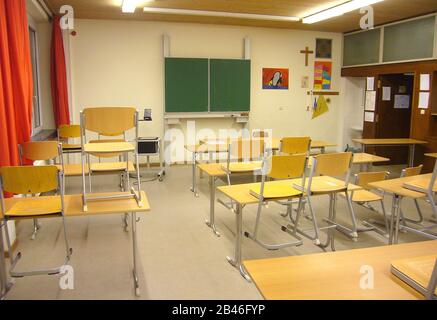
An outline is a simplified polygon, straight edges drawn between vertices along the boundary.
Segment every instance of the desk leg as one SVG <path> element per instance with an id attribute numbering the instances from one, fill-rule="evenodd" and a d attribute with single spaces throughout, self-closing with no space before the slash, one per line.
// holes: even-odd
<path id="1" fill-rule="evenodd" d="M 210 185 L 210 221 L 206 220 L 206 222 L 207 226 L 211 228 L 216 236 L 220 237 L 220 234 L 215 224 L 215 201 L 216 187 L 215 183 L 216 181 L 216 177 L 210 176 L 210 181 L 209 179 Z"/>
<path id="2" fill-rule="evenodd" d="M 397 194 L 393 195 L 392 206 L 390 222 L 389 239 L 389 245 L 397 244 L 398 242 L 399 229 L 400 219 L 400 208 L 401 196 L 400 198 Z"/>
<path id="3" fill-rule="evenodd" d="M 236 232 L 235 249 L 235 253 L 234 258 L 228 257 L 227 258 L 228 262 L 233 266 L 238 269 L 239 269 L 240 273 L 246 281 L 251 282 L 251 279 L 245 270 L 244 266 L 242 264 L 242 240 L 243 236 L 242 227 L 242 205 L 237 203 L 236 218 Z"/>
<path id="4" fill-rule="evenodd" d="M 136 227 L 137 221 L 136 213 L 132 213 L 131 217 L 132 225 L 132 230 L 133 250 L 133 274 L 134 284 L 135 294 L 138 298 L 140 295 L 140 289 L 138 276 L 137 267 L 137 256 L 138 252 L 137 243 L 137 231 Z"/>
<path id="5" fill-rule="evenodd" d="M 191 192 L 193 192 L 196 198 L 197 197 L 199 196 L 197 192 L 196 185 L 196 164 L 197 154 L 196 152 L 192 152 L 193 156 L 192 162 L 193 160 L 192 167 L 192 185 Z"/>
<path id="6" fill-rule="evenodd" d="M 8 278 L 6 270 L 5 252 L 4 248 L 3 237 L 3 226 L 7 228 L 6 223 L 4 226 L 2 221 L 1 223 L 0 221 L 0 300 L 3 300 L 6 296 L 7 292 L 9 291 L 12 286 L 12 284 L 8 282 Z"/>
<path id="7" fill-rule="evenodd" d="M 414 167 L 415 150 L 415 146 L 414 144 L 409 146 L 409 167 Z"/>

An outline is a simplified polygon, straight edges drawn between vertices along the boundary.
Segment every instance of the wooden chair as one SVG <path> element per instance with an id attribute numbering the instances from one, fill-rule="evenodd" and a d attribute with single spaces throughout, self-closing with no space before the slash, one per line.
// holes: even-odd
<path id="1" fill-rule="evenodd" d="M 139 121 L 138 111 L 132 107 L 95 107 L 93 108 L 85 108 L 81 113 L 81 135 L 83 183 L 83 201 L 84 211 L 87 211 L 87 201 L 95 201 L 109 199 L 105 196 L 97 197 L 87 197 L 85 182 L 85 161 L 90 169 L 89 155 L 102 156 L 108 156 L 116 154 L 121 154 L 125 155 L 126 162 L 125 173 L 127 178 L 129 175 L 129 165 L 128 156 L 130 152 L 135 155 L 137 182 L 138 189 L 136 190 L 128 184 L 127 188 L 132 193 L 128 196 L 135 198 L 139 206 L 142 206 L 140 177 L 139 166 L 138 143 L 138 119 Z M 132 144 L 130 141 L 107 142 L 103 143 L 94 141 L 93 143 L 87 140 L 87 131 L 106 136 L 116 135 L 121 133 L 124 134 L 130 130 L 135 130 L 135 138 Z"/>
<path id="2" fill-rule="evenodd" d="M 262 160 L 264 155 L 265 149 L 265 143 L 263 139 L 237 139 L 230 141 L 226 166 L 224 166 L 224 170 L 226 171 L 228 184 L 231 185 L 231 175 L 234 174 L 247 173 L 259 171 L 262 167 Z"/>
<path id="3" fill-rule="evenodd" d="M 58 142 L 62 143 L 62 150 L 63 154 L 67 154 L 67 161 L 69 161 L 69 154 L 77 153 L 77 154 L 81 153 L 81 144 L 70 143 L 70 139 L 79 139 L 81 136 L 81 130 L 80 125 L 62 125 L 57 129 L 58 137 Z"/>
<path id="4" fill-rule="evenodd" d="M 400 209 L 401 219 L 403 226 L 407 222 L 420 225 L 424 223 L 424 218 L 419 205 L 418 200 L 419 199 L 414 199 L 415 207 L 416 207 L 419 218 L 418 220 L 417 220 L 406 218 L 402 210 L 402 208 Z M 401 177 L 401 178 L 406 177 L 410 177 L 420 175 L 422 171 L 423 167 L 423 165 L 419 165 L 421 166 L 407 168 L 402 170 Z"/>
<path id="5" fill-rule="evenodd" d="M 384 219 L 384 223 L 385 231 L 381 230 L 369 221 L 364 221 L 364 225 L 365 224 L 371 227 L 370 228 L 362 231 L 375 231 L 385 236 L 387 236 L 389 232 L 389 220 L 386 211 L 384 203 L 384 194 L 381 195 L 371 191 L 374 190 L 369 185 L 370 183 L 375 182 L 386 180 L 389 175 L 389 172 L 383 172 L 363 172 L 355 175 L 355 184 L 363 188 L 362 190 L 355 191 L 351 192 L 352 202 L 357 203 L 361 205 L 367 204 L 369 205 L 368 209 L 375 211 L 377 211 L 370 206 L 371 203 L 379 202 L 381 207 Z"/>
<path id="6" fill-rule="evenodd" d="M 18 146 L 20 158 L 20 165 L 23 166 L 25 161 L 26 160 L 34 162 L 37 161 L 43 161 L 52 162 L 49 164 L 56 164 L 56 159 L 59 158 L 60 162 L 59 169 L 64 172 L 64 166 L 62 154 L 62 149 L 61 144 L 55 141 L 43 141 L 41 142 L 29 142 L 19 145 Z M 34 219 L 34 229 L 31 238 L 33 240 L 36 238 L 38 231 L 42 228 L 38 220 L 39 219 Z"/>
<path id="7" fill-rule="evenodd" d="M 349 180 L 352 163 L 352 153 L 336 153 L 332 154 L 320 154 L 314 157 L 314 161 L 308 181 L 301 185 L 297 184 L 293 185 L 306 193 L 306 197 L 312 220 L 314 235 L 309 234 L 304 230 L 299 229 L 300 211 L 297 215 L 293 225 L 288 225 L 287 230 L 291 229 L 314 241 L 314 243 L 324 249 L 331 245 L 331 249 L 335 252 L 334 237 L 334 233 L 331 229 L 341 227 L 336 222 L 336 213 L 337 195 L 343 193 L 346 195 L 349 212 L 353 222 L 355 218 L 353 211 L 352 203 L 349 197 L 348 190 Z M 330 200 L 329 209 L 329 218 L 325 219 L 328 223 L 328 227 L 319 228 L 315 212 L 312 203 L 312 196 L 328 195 Z M 320 230 L 328 229 L 328 237 L 326 243 L 322 244 L 320 240 Z M 340 182 L 335 182 L 324 179 L 314 180 L 318 176 L 337 177 L 341 177 Z"/>
<path id="8" fill-rule="evenodd" d="M 305 154 L 308 156 L 310 155 L 311 145 L 311 137 L 286 137 L 281 139 L 280 148 L 280 154 L 285 155 Z M 283 218 L 289 216 L 293 222 L 293 215 L 292 217 L 293 210 L 292 203 L 293 205 L 293 200 L 290 206 L 288 201 L 284 202 L 282 201 L 278 203 L 285 205 L 287 208 L 286 212 L 280 213 Z M 306 201 L 304 200 L 302 204 L 302 211 L 305 215 L 305 207 Z"/>
<path id="9" fill-rule="evenodd" d="M 309 137 L 286 137 L 281 139 L 281 145 L 280 150 L 281 154 L 291 155 L 296 154 L 305 154 L 309 155 L 310 154 L 311 146 L 311 138 Z"/>
<path id="10" fill-rule="evenodd" d="M 61 217 L 63 222 L 64 235 L 66 248 L 66 260 L 62 266 L 49 269 L 20 272 L 15 271 L 16 264 L 22 257 L 21 252 L 14 256 L 9 236 L 8 228 L 5 228 L 6 238 L 11 262 L 10 275 L 13 277 L 21 277 L 39 275 L 53 275 L 61 273 L 63 267 L 70 259 L 73 250 L 69 247 L 65 216 L 63 172 L 55 166 L 22 166 L 20 167 L 2 167 L 0 171 L 0 185 L 1 211 L 3 218 L 6 222 L 10 220 L 30 219 L 57 216 Z M 14 201 L 12 206 L 7 207 L 3 196 L 3 192 L 9 192 L 14 194 L 27 195 L 45 193 L 56 190 L 58 196 L 46 196 L 27 198 L 18 198 Z"/>
<path id="11" fill-rule="evenodd" d="M 435 201 L 435 194 L 437 191 L 436 183 L 437 179 L 437 160 L 436 162 L 430 179 L 418 179 L 418 181 L 412 181 L 407 184 L 406 183 L 406 187 L 415 191 L 420 192 L 426 195 L 428 202 L 431 206 L 434 217 L 435 220 L 430 220 L 431 224 L 432 225 L 424 226 L 420 229 L 413 228 L 404 223 L 401 229 L 407 231 L 414 233 L 427 238 L 435 240 L 437 238 L 436 233 L 431 231 L 437 228 L 437 205 Z M 417 170 L 415 173 L 413 169 L 411 174 L 417 173 Z M 402 218 L 403 214 L 401 212 L 400 217 Z M 406 174 L 408 174 L 406 170 Z"/>
<path id="12" fill-rule="evenodd" d="M 252 135 L 253 138 L 269 138 L 270 136 L 269 131 L 267 130 L 253 130 Z"/>
<path id="13" fill-rule="evenodd" d="M 258 234 L 262 210 L 265 202 L 270 201 L 286 200 L 290 207 L 292 199 L 299 199 L 298 213 L 302 207 L 303 192 L 294 188 L 291 183 L 285 184 L 276 184 L 276 182 L 267 182 L 267 179 L 278 180 L 287 180 L 295 178 L 301 178 L 304 182 L 307 157 L 306 153 L 299 155 L 275 155 L 265 158 L 263 162 L 262 179 L 261 185 L 251 189 L 251 193 L 259 199 L 257 215 L 253 235 L 245 231 L 245 236 L 251 239 L 263 247 L 269 250 L 277 250 L 291 246 L 299 246 L 303 244 L 302 239 L 297 236 L 296 231 L 293 234 L 297 241 L 273 245 L 265 243 L 258 239 Z"/>

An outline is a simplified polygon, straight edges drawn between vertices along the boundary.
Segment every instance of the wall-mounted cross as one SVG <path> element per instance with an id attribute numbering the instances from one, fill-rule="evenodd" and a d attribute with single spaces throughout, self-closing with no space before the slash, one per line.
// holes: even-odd
<path id="1" fill-rule="evenodd" d="M 309 54 L 313 54 L 314 52 L 315 51 L 310 51 L 308 47 L 306 47 L 305 50 L 301 50 L 300 53 L 305 54 L 305 66 L 308 66 L 309 62 L 308 59 L 309 61 Z"/>

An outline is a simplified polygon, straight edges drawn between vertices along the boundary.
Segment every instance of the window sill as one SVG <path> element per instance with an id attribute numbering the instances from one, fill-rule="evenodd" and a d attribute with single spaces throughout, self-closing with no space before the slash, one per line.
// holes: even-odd
<path id="1" fill-rule="evenodd" d="M 52 129 L 48 129 L 50 130 L 41 130 L 38 134 L 34 135 L 31 139 L 31 141 L 35 142 L 36 141 L 44 141 L 55 140 L 56 138 L 56 130 Z"/>

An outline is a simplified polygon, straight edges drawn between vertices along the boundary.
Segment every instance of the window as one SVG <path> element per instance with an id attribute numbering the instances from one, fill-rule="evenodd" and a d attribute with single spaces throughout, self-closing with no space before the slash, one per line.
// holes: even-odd
<path id="1" fill-rule="evenodd" d="M 381 29 L 374 29 L 374 30 L 347 35 L 344 36 L 344 66 L 349 66 L 377 63 L 379 62 L 380 40 Z"/>
<path id="2" fill-rule="evenodd" d="M 32 135 L 34 135 L 41 131 L 42 127 L 42 116 L 40 98 L 39 74 L 38 53 L 37 38 L 37 34 L 36 30 L 33 26 L 29 26 L 29 31 L 30 44 L 31 58 L 32 67 L 33 83 L 33 95 L 32 99 L 33 109 L 33 114 Z"/>

